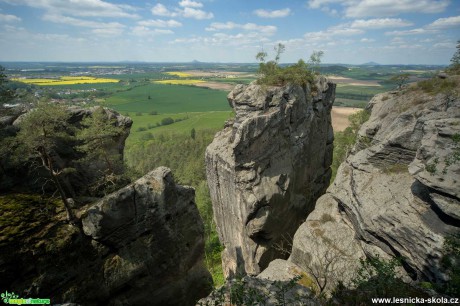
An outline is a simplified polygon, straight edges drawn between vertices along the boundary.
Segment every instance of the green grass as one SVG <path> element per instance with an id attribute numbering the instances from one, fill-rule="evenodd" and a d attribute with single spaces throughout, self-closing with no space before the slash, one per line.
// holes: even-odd
<path id="1" fill-rule="evenodd" d="M 208 89 L 191 86 L 168 85 L 162 84 L 147 84 L 147 85 L 136 87 L 131 90 L 117 93 L 106 100 L 105 105 L 121 112 L 142 112 L 147 113 L 153 110 L 157 111 L 161 114 L 170 113 L 195 112 L 218 111 L 230 110 L 226 97 L 226 93 L 222 91 Z M 151 99 L 147 99 L 150 95 Z"/>
<path id="2" fill-rule="evenodd" d="M 197 131 L 208 129 L 219 130 L 223 128 L 224 122 L 232 116 L 232 111 L 213 111 L 211 112 L 204 112 L 182 113 L 170 114 L 150 115 L 144 114 L 141 116 L 136 116 L 135 113 L 121 113 L 124 115 L 129 115 L 133 120 L 133 125 L 126 144 L 127 148 L 136 143 L 143 141 L 143 135 L 150 133 L 152 133 L 154 137 L 158 137 L 160 135 L 175 133 L 185 134 L 189 135 L 193 127 Z M 156 127 L 157 124 L 161 122 L 162 119 L 169 117 L 173 119 L 185 119 L 183 120 L 169 125 Z M 139 131 L 137 130 L 142 127 L 146 127 L 147 131 Z M 148 128 L 151 127 L 156 126 L 152 128 Z"/>

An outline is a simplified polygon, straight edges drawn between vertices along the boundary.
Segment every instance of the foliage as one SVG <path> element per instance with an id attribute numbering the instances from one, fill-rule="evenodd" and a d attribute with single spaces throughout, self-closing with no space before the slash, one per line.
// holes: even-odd
<path id="1" fill-rule="evenodd" d="M 24 162 L 35 161 L 40 161 L 36 166 L 46 169 L 49 177 L 57 189 L 67 212 L 67 217 L 70 222 L 75 222 L 75 217 L 67 200 L 66 193 L 62 185 L 66 175 L 74 171 L 75 169 L 67 167 L 62 163 L 60 148 L 62 144 L 68 142 L 72 137 L 69 131 L 73 128 L 67 124 L 69 117 L 69 113 L 61 106 L 55 104 L 45 103 L 40 103 L 37 107 L 28 113 L 19 124 L 20 130 L 16 136 L 15 141 L 18 145 L 15 156 Z"/>
<path id="2" fill-rule="evenodd" d="M 174 119 L 173 119 L 170 117 L 165 117 L 167 118 L 163 118 L 161 121 L 161 125 L 169 125 L 174 123 Z"/>
<path id="3" fill-rule="evenodd" d="M 297 290 L 299 286 L 298 283 L 302 276 L 297 276 L 287 281 L 276 281 L 262 280 L 255 278 L 243 277 L 245 278 L 237 278 L 230 281 L 225 285 L 213 291 L 210 296 L 213 301 L 207 300 L 204 302 L 200 302 L 196 305 L 204 306 L 219 305 L 243 305 L 247 306 L 266 305 L 280 305 L 278 306 L 302 305 L 310 297 L 304 290 Z"/>
<path id="4" fill-rule="evenodd" d="M 443 268 L 449 277 L 449 281 L 442 285 L 439 285 L 436 287 L 440 292 L 456 297 L 460 296 L 460 233 L 456 233 L 449 236 L 445 238 L 443 249 L 442 251 L 443 255 L 441 263 Z"/>
<path id="5" fill-rule="evenodd" d="M 122 127 L 118 126 L 115 118 L 110 118 L 105 109 L 101 107 L 96 107 L 90 116 L 85 117 L 81 122 L 82 128 L 77 131 L 76 138 L 82 143 L 76 148 L 85 155 L 80 159 L 79 163 L 90 163 L 92 167 L 97 169 L 98 173 L 98 179 L 91 187 L 94 191 L 101 190 L 110 191 L 117 187 L 123 181 L 121 175 L 124 171 L 123 162 L 119 153 L 118 149 L 114 150 L 109 148 L 118 148 L 116 141 L 124 132 Z"/>
<path id="6" fill-rule="evenodd" d="M 454 74 L 459 74 L 460 72 L 460 40 L 458 40 L 457 43 L 456 50 L 451 59 L 451 64 L 449 68 L 448 67 L 448 71 Z"/>
<path id="7" fill-rule="evenodd" d="M 355 277 L 352 281 L 354 288 L 352 289 L 347 288 L 341 283 L 332 294 L 332 300 L 342 305 L 368 305 L 372 298 L 392 298 L 415 297 L 425 297 L 426 293 L 421 290 L 406 284 L 401 278 L 396 275 L 396 270 L 401 264 L 401 260 L 396 258 L 388 260 L 384 260 L 377 256 L 360 260 L 360 266 Z"/>
<path id="8" fill-rule="evenodd" d="M 446 94 L 450 94 L 453 92 L 458 90 L 458 85 L 459 85 L 457 81 L 449 79 L 450 78 L 444 79 L 443 79 L 435 77 L 430 79 L 421 81 L 417 83 L 417 88 L 424 91 L 424 92 L 429 94 L 436 95 L 442 93 Z"/>
<path id="9" fill-rule="evenodd" d="M 401 89 L 404 84 L 409 80 L 410 76 L 410 74 L 408 73 L 401 73 L 403 74 L 398 74 L 391 77 L 390 80 L 392 82 L 396 84 L 398 89 Z"/>
<path id="10" fill-rule="evenodd" d="M 0 106 L 3 104 L 7 103 L 14 99 L 15 95 L 13 91 L 9 88 L 6 86 L 8 82 L 7 76 L 4 74 L 5 68 L 2 66 L 0 66 Z"/>
<path id="11" fill-rule="evenodd" d="M 332 168 L 332 173 L 331 182 L 333 182 L 335 178 L 338 168 L 342 162 L 344 162 L 349 153 L 355 144 L 360 127 L 369 119 L 370 113 L 366 110 L 362 110 L 349 116 L 349 120 L 350 124 L 344 131 L 340 132 L 336 132 L 334 136 L 334 145 L 333 160 L 331 168 Z"/>
<path id="12" fill-rule="evenodd" d="M 290 83 L 299 85 L 305 88 L 310 84 L 313 84 L 313 75 L 304 60 L 300 59 L 296 64 L 282 68 L 279 64 L 280 55 L 285 51 L 285 46 L 280 43 L 275 48 L 276 55 L 274 60 L 266 62 L 267 53 L 262 51 L 256 55 L 256 59 L 260 61 L 259 68 L 259 73 L 260 77 L 257 81 L 258 84 L 267 85 L 282 86 Z"/>
<path id="13" fill-rule="evenodd" d="M 156 134 L 155 138 L 146 143 L 140 143 L 132 145 L 126 152 L 126 156 L 127 164 L 139 173 L 146 173 L 159 166 L 165 166 L 170 168 L 174 174 L 177 183 L 193 186 L 196 191 L 196 203 L 204 222 L 205 232 L 205 262 L 213 277 L 215 286 L 221 285 L 224 281 L 221 263 L 221 255 L 222 247 L 220 244 L 213 219 L 212 206 L 209 191 L 207 184 L 205 170 L 205 161 L 204 157 L 206 148 L 213 139 L 216 130 L 196 130 L 195 139 L 191 138 L 190 133 L 177 133 L 179 132 Z M 149 155 L 149 159 L 144 157 Z"/>
<path id="14" fill-rule="evenodd" d="M 314 51 L 311 55 L 308 63 L 311 64 L 314 70 L 319 70 L 321 62 L 321 58 L 323 57 L 324 53 L 324 52 L 320 50 L 321 51 Z"/>

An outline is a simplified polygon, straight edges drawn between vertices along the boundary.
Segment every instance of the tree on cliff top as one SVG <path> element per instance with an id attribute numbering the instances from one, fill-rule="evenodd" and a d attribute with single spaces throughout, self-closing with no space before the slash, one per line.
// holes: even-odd
<path id="1" fill-rule="evenodd" d="M 0 105 L 2 105 L 9 102 L 14 99 L 15 95 L 13 91 L 7 87 L 5 86 L 8 82 L 7 76 L 4 74 L 5 68 L 2 66 L 0 66 Z"/>
<path id="2" fill-rule="evenodd" d="M 69 113 L 61 106 L 42 102 L 36 108 L 25 115 L 19 125 L 20 130 L 14 139 L 18 145 L 16 153 L 17 158 L 26 162 L 33 161 L 36 167 L 45 169 L 56 188 L 64 205 L 67 214 L 67 218 L 73 225 L 77 222 L 63 186 L 63 177 L 75 169 L 67 167 L 64 163 L 59 154 L 59 147 L 71 137 L 68 131 L 67 121 L 69 117 Z"/>
<path id="3" fill-rule="evenodd" d="M 451 64 L 449 68 L 450 71 L 456 73 L 460 73 L 460 40 L 457 41 L 456 51 L 453 55 L 450 61 L 451 61 Z"/>
<path id="4" fill-rule="evenodd" d="M 280 43 L 274 48 L 275 54 L 275 59 L 267 62 L 266 57 L 268 56 L 267 52 L 262 51 L 256 55 L 256 59 L 260 61 L 259 70 L 260 77 L 257 81 L 258 84 L 267 85 L 282 86 L 290 83 L 299 85 L 306 89 L 307 84 L 313 84 L 314 79 L 312 71 L 309 70 L 305 61 L 301 59 L 295 64 L 285 67 L 281 67 L 279 64 L 281 54 L 285 51 L 285 46 Z"/>
<path id="5" fill-rule="evenodd" d="M 104 108 L 98 107 L 93 111 L 91 115 L 84 118 L 81 122 L 83 128 L 77 131 L 76 136 L 82 143 L 76 148 L 86 155 L 80 161 L 89 162 L 95 167 L 97 164 L 98 177 L 99 179 L 93 184 L 91 188 L 96 191 L 102 189 L 111 191 L 112 187 L 117 186 L 119 181 L 124 179 L 119 175 L 123 173 L 123 161 L 119 152 L 109 148 L 117 147 L 116 140 L 123 132 L 123 128 L 117 125 L 115 119 L 109 117 Z"/>

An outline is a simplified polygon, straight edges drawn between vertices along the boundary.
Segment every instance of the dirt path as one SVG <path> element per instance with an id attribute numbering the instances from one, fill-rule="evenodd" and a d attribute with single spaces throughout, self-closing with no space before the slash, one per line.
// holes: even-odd
<path id="1" fill-rule="evenodd" d="M 332 125 L 335 133 L 336 132 L 345 130 L 345 128 L 349 126 L 348 116 L 349 116 L 354 113 L 361 110 L 360 108 L 340 107 L 333 107 L 331 113 L 332 121 Z"/>

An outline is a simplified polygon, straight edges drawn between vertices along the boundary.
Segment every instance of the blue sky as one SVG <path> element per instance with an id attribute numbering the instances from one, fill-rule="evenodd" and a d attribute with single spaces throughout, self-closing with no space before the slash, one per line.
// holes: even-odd
<path id="1" fill-rule="evenodd" d="M 104 0 L 0 0 L 0 61 L 116 61 L 183 62 L 195 60 L 207 62 L 255 62 L 255 54 L 262 49 L 270 53 L 279 41 L 287 46 L 281 62 L 293 62 L 301 58 L 307 59 L 314 50 L 324 50 L 323 62 L 357 64 L 373 61 L 383 64 L 447 64 L 455 51 L 456 41 L 460 39 L 460 0 L 294 0 L 290 1 L 274 0 L 154 0 L 150 1 Z"/>

